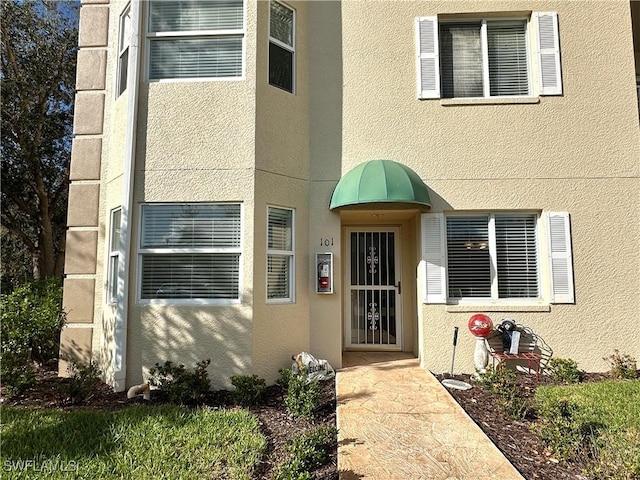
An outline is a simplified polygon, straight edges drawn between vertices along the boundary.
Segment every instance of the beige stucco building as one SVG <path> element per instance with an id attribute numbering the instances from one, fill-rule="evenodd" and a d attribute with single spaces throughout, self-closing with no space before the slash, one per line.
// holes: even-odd
<path id="1" fill-rule="evenodd" d="M 453 328 L 460 327 L 455 370 L 472 372 L 475 340 L 466 327 L 471 314 L 486 313 L 496 324 L 508 317 L 535 330 L 559 357 L 575 359 L 582 370 L 603 371 L 609 366 L 602 358 L 617 349 L 640 359 L 640 254 L 640 132 L 636 81 L 640 76 L 640 1 L 290 1 L 260 0 L 160 1 L 82 0 L 64 294 L 68 321 L 61 338 L 62 353 L 72 358 L 97 361 L 117 390 L 142 382 L 149 368 L 168 359 L 188 365 L 210 357 L 213 388 L 228 388 L 230 375 L 257 374 L 272 383 L 294 354 L 305 350 L 339 368 L 343 351 L 350 349 L 399 350 L 415 353 L 424 368 L 440 373 L 450 369 Z"/>

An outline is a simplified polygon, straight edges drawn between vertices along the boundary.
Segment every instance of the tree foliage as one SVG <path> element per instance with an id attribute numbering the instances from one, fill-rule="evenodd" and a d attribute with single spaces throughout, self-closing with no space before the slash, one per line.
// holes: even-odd
<path id="1" fill-rule="evenodd" d="M 2 145 L 1 206 L 3 265 L 2 273 L 5 280 L 14 281 L 32 277 L 37 280 L 62 275 L 71 142 L 77 43 L 78 1 L 26 0 L 1 0 L 2 9 L 1 22 L 2 49 L 1 54 L 2 103 L 1 112 Z"/>

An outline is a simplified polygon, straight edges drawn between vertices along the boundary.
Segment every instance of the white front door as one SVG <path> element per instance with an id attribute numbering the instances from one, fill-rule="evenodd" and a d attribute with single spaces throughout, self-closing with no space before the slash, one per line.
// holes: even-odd
<path id="1" fill-rule="evenodd" d="M 347 230 L 347 236 L 349 256 L 345 270 L 346 275 L 345 282 L 345 346 L 375 349 L 401 349 L 401 296 L 400 247 L 399 228 L 355 228 Z"/>

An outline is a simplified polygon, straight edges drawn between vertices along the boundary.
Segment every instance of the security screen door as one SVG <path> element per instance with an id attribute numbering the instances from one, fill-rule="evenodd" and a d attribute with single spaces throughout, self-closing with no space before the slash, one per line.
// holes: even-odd
<path id="1" fill-rule="evenodd" d="M 346 269 L 345 294 L 346 309 L 345 336 L 346 347 L 366 347 L 372 349 L 401 349 L 401 305 L 400 296 L 401 292 L 399 260 L 399 229 L 393 228 L 370 230 L 361 228 L 348 230 L 349 252 L 349 262 Z"/>

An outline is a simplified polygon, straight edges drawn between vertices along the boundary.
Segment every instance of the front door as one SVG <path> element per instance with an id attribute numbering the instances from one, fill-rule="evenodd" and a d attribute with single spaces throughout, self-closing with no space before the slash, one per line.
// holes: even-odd
<path id="1" fill-rule="evenodd" d="M 400 242 L 398 228 L 354 228 L 347 231 L 349 246 L 349 261 L 345 269 L 346 274 L 345 283 L 345 346 L 354 348 L 385 349 L 401 349 L 401 294 L 399 250 Z"/>

